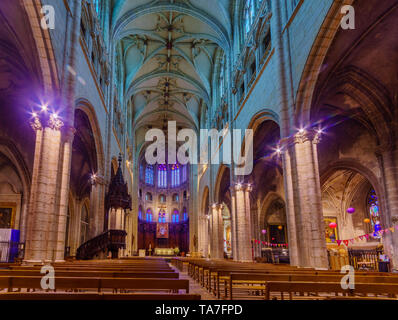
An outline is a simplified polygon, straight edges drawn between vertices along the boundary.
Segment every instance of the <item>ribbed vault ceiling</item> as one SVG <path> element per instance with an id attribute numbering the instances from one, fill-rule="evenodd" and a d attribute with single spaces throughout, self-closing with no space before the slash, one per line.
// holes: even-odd
<path id="1" fill-rule="evenodd" d="M 229 0 L 214 1 L 210 0 L 151 1 L 145 0 L 114 0 L 113 20 L 114 36 L 117 41 L 117 60 L 118 78 L 121 83 L 124 99 L 131 99 L 132 114 L 136 126 L 145 125 L 156 125 L 166 120 L 176 120 L 181 127 L 199 127 L 200 113 L 207 106 L 211 105 L 214 92 L 214 84 L 217 74 L 217 67 L 222 58 L 227 47 L 230 31 Z"/>

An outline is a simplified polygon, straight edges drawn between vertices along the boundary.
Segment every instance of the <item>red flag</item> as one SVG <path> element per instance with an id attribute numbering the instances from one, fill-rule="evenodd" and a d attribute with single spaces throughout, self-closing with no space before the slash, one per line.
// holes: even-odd
<path id="1" fill-rule="evenodd" d="M 369 234 L 367 234 L 365 235 L 366 239 L 369 239 Z"/>
<path id="2" fill-rule="evenodd" d="M 347 246 L 348 246 L 349 240 L 343 240 L 344 244 Z"/>
<path id="3" fill-rule="evenodd" d="M 338 247 L 339 245 L 340 247 L 342 240 L 337 240 Z"/>
<path id="4" fill-rule="evenodd" d="M 363 240 L 363 237 L 365 236 L 359 236 L 360 240 Z"/>

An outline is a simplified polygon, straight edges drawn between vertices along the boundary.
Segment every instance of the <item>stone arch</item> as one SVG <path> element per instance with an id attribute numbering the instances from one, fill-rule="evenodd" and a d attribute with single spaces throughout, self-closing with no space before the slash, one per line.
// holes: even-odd
<path id="1" fill-rule="evenodd" d="M 214 185 L 214 189 L 213 198 L 215 202 L 220 201 L 220 193 L 221 183 L 225 173 L 227 169 L 229 172 L 229 167 L 226 167 L 228 166 L 221 164 L 223 165 L 220 165 L 216 178 L 215 184 Z"/>
<path id="2" fill-rule="evenodd" d="M 264 198 L 261 203 L 260 212 L 259 227 L 266 225 L 267 211 L 274 202 L 279 201 L 284 203 L 283 196 L 282 197 L 279 193 L 273 192 L 269 192 Z"/>
<path id="3" fill-rule="evenodd" d="M 209 194 L 210 196 L 209 188 L 210 187 L 206 186 L 205 187 L 202 194 L 201 211 L 202 215 L 207 215 L 209 212 L 209 204 L 210 206 L 209 199 Z"/>
<path id="4" fill-rule="evenodd" d="M 0 178 L 2 171 L 6 170 L 4 173 L 7 178 L 5 181 L 0 181 L 0 183 L 3 182 L 5 189 L 10 190 L 7 194 L 1 195 L 0 193 L 0 202 L 6 203 L 15 204 L 14 228 L 21 231 L 20 240 L 24 241 L 27 232 L 28 222 L 28 215 L 30 195 L 31 176 L 28 168 L 26 165 L 23 157 L 13 143 L 9 140 L 5 138 L 0 138 L 0 159 L 4 159 L 0 165 Z"/>
<path id="5" fill-rule="evenodd" d="M 57 67 L 49 29 L 43 29 L 41 26 L 41 22 L 42 16 L 41 12 L 42 5 L 40 0 L 27 0 L 21 2 L 26 12 L 27 20 L 28 20 L 33 34 L 32 36 L 34 40 L 37 53 L 37 58 L 39 61 L 39 73 L 40 71 L 45 95 L 52 95 L 54 90 L 55 90 L 59 87 Z"/>
<path id="6" fill-rule="evenodd" d="M 378 141 L 379 145 L 383 139 L 388 138 L 388 144 L 393 140 L 391 131 L 389 127 L 393 117 L 391 108 L 393 104 L 389 96 L 389 91 L 370 74 L 363 70 L 355 66 L 350 66 L 340 71 L 335 73 L 333 79 L 333 83 L 322 91 L 322 97 L 333 96 L 337 93 L 346 95 L 357 102 L 362 112 L 358 113 L 350 109 L 345 111 L 370 130 Z M 319 120 L 315 116 L 320 109 L 314 107 L 311 112 L 312 123 Z M 319 106 L 316 102 L 314 105 Z M 321 100 L 318 97 L 317 101 Z"/>
<path id="7" fill-rule="evenodd" d="M 95 110 L 91 103 L 85 99 L 78 99 L 76 102 L 76 110 L 82 110 L 87 116 L 89 120 L 93 134 L 96 150 L 97 155 L 98 173 L 103 176 L 105 173 L 105 167 L 104 150 L 102 141 L 102 137 L 101 130 Z"/>
<path id="8" fill-rule="evenodd" d="M 356 172 L 364 177 L 371 184 L 379 198 L 382 215 L 383 222 L 388 223 L 390 218 L 388 214 L 387 206 L 385 196 L 385 189 L 381 182 L 380 178 L 375 174 L 373 170 L 365 166 L 355 159 L 342 159 L 330 164 L 320 175 L 320 182 L 322 187 L 328 179 L 335 171 L 340 170 L 350 170 Z"/>
<path id="9" fill-rule="evenodd" d="M 310 114 L 314 92 L 318 78 L 328 51 L 331 46 L 339 28 L 341 21 L 340 9 L 344 4 L 348 5 L 352 4 L 355 0 L 339 0 L 333 2 L 329 11 L 326 16 L 318 34 L 315 40 L 303 71 L 296 96 L 295 109 L 292 113 L 294 116 L 294 120 L 297 126 L 311 122 L 310 121 Z"/>

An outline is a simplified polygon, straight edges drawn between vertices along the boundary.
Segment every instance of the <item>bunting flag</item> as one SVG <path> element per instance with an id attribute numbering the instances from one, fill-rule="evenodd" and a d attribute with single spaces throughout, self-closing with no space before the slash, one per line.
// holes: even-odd
<path id="1" fill-rule="evenodd" d="M 376 234 L 382 236 L 389 233 L 389 232 L 394 233 L 396 228 L 398 231 L 398 225 L 392 227 L 377 231 L 378 232 L 358 236 L 354 238 L 347 240 L 336 240 L 337 245 L 340 246 L 343 242 L 346 247 L 349 243 L 354 244 L 355 242 L 362 241 L 363 241 L 365 237 L 367 241 L 372 236 L 373 238 Z M 268 247 L 288 247 L 287 243 L 283 244 L 267 243 L 269 242 L 252 239 L 252 243 L 255 244 L 261 244 Z"/>

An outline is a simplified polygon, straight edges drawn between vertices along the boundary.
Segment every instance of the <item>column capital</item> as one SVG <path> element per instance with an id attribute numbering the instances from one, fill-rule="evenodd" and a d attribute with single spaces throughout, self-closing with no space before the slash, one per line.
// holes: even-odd
<path id="1" fill-rule="evenodd" d="M 48 127 L 54 130 L 60 130 L 64 125 L 64 123 L 59 119 L 53 116 L 50 116 L 49 121 L 48 119 L 47 125 Z"/>
<path id="2" fill-rule="evenodd" d="M 34 117 L 33 120 L 30 121 L 30 124 L 32 128 L 34 131 L 38 131 L 43 129 L 42 124 L 39 118 L 38 117 Z"/>
<path id="3" fill-rule="evenodd" d="M 295 144 L 302 144 L 308 141 L 312 141 L 314 137 L 314 135 L 312 131 L 309 131 L 302 129 L 300 131 L 295 134 L 293 139 Z"/>
<path id="4" fill-rule="evenodd" d="M 253 189 L 253 185 L 249 183 L 235 183 L 231 188 L 231 190 L 236 191 L 244 191 L 251 192 Z"/>
<path id="5" fill-rule="evenodd" d="M 284 146 L 298 144 L 302 144 L 306 142 L 310 141 L 315 144 L 319 144 L 321 142 L 322 136 L 323 133 L 321 129 L 300 129 L 296 134 L 290 137 L 284 138 L 281 141 L 281 145 Z"/>

